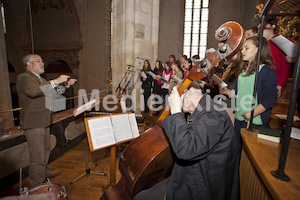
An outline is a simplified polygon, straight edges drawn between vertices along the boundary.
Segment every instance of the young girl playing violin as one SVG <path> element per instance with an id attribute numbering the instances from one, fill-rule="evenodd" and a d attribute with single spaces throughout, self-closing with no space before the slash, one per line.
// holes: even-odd
<path id="1" fill-rule="evenodd" d="M 244 43 L 241 50 L 242 58 L 240 65 L 241 72 L 237 78 L 236 86 L 234 90 L 231 90 L 226 87 L 220 88 L 221 93 L 235 98 L 236 103 L 235 124 L 235 131 L 239 139 L 239 149 L 241 153 L 242 141 L 240 131 L 241 128 L 248 128 L 250 123 L 251 110 L 255 78 L 255 74 L 257 63 L 259 41 L 259 37 L 255 36 L 247 39 Z M 257 90 L 254 108 L 253 128 L 259 128 L 268 126 L 268 122 L 271 114 L 272 109 L 275 105 L 277 100 L 277 76 L 272 67 L 274 67 L 273 60 L 267 40 L 263 38 L 262 43 L 259 71 Z"/>

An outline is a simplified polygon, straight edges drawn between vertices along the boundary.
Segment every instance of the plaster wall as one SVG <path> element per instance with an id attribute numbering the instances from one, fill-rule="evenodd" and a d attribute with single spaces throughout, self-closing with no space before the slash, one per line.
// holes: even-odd
<path id="1" fill-rule="evenodd" d="M 231 20 L 235 21 L 239 23 L 243 26 L 244 30 L 255 25 L 255 21 L 254 16 L 256 11 L 255 7 L 257 3 L 257 1 L 251 1 L 229 0 L 210 0 L 209 7 L 209 12 L 208 33 L 207 48 L 217 48 L 217 43 L 218 43 L 214 36 L 215 32 L 218 28 L 220 26 L 224 23 Z"/>
<path id="2" fill-rule="evenodd" d="M 177 59 L 182 55 L 183 43 L 184 21 L 184 0 L 161 0 L 160 3 L 159 34 L 158 59 L 164 62 L 168 60 L 168 56 L 171 54 L 175 55 Z M 228 21 L 233 20 L 239 22 L 244 28 L 248 28 L 255 25 L 254 15 L 256 11 L 255 7 L 258 1 L 224 0 L 210 0 L 209 5 L 209 16 L 207 48 L 217 48 L 217 41 L 214 36 L 216 31 L 219 26 Z"/>
<path id="3" fill-rule="evenodd" d="M 158 55 L 158 59 L 164 62 L 169 60 L 169 55 L 173 53 L 178 60 L 183 52 L 183 47 L 184 15 L 184 5 L 185 1 L 181 0 L 160 0 L 160 7 L 159 30 L 159 38 Z"/>
<path id="4" fill-rule="evenodd" d="M 112 44 L 113 48 L 112 53 L 112 91 L 114 92 L 120 82 L 120 86 L 124 88 L 129 82 L 127 89 L 127 94 L 133 96 L 134 105 L 133 109 L 138 111 L 143 110 L 143 105 L 139 105 L 143 96 L 141 90 L 141 82 L 139 73 L 142 69 L 144 60 L 137 57 L 141 57 L 149 60 L 153 70 L 157 58 L 158 48 L 159 15 L 159 0 L 150 1 L 148 0 L 123 1 L 119 0 L 115 0 L 113 3 L 114 20 L 113 29 L 113 37 Z M 127 65 L 131 65 L 136 66 L 129 70 Z"/>
<path id="5" fill-rule="evenodd" d="M 83 48 L 80 53 L 80 59 L 79 70 L 81 83 L 80 84 L 80 89 L 86 89 L 88 93 L 95 89 L 103 90 L 105 89 L 109 89 L 109 78 L 110 56 L 110 12 L 111 8 L 110 5 L 110 1 L 102 0 L 93 0 L 86 2 L 86 7 L 77 7 L 81 16 L 80 26 L 82 35 L 82 42 Z"/>

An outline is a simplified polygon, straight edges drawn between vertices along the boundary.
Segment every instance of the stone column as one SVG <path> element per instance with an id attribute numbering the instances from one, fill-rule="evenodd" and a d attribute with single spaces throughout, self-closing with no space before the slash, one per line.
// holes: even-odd
<path id="1" fill-rule="evenodd" d="M 134 75 L 130 84 L 129 94 L 137 97 L 134 99 L 137 111 L 140 111 L 141 82 L 139 73 L 143 67 L 143 60 L 138 59 L 137 57 L 141 57 L 149 59 L 153 70 L 154 68 L 155 62 L 158 56 L 158 43 L 159 21 L 159 0 L 155 0 L 151 1 L 147 0 L 141 0 L 129 1 L 115 0 L 113 3 L 113 25 L 112 48 L 112 88 L 114 92 L 129 66 L 126 65 L 133 65 L 137 67 L 140 61 L 142 61 L 138 69 Z M 121 87 L 124 87 L 131 76 L 131 74 L 122 82 Z"/>
<path id="2" fill-rule="evenodd" d="M 8 69 L 7 60 L 6 47 L 5 43 L 4 30 L 2 20 L 2 15 L 0 15 L 0 98 L 0 117 L 2 118 L 3 122 L 2 126 L 5 129 L 9 128 L 14 126 L 13 119 L 13 113 L 11 112 L 1 112 L 3 111 L 12 109 L 11 98 L 11 94 L 10 90 Z"/>
<path id="3" fill-rule="evenodd" d="M 80 0 L 74 0 L 74 4 L 75 4 L 77 10 L 80 23 L 80 25 L 82 48 L 79 52 L 79 60 L 81 61 L 79 65 L 79 70 L 78 68 L 79 75 L 78 80 L 79 78 L 79 88 L 87 88 L 88 86 L 87 70 L 86 61 L 86 47 L 87 29 L 88 7 L 89 3 L 88 1 Z"/>

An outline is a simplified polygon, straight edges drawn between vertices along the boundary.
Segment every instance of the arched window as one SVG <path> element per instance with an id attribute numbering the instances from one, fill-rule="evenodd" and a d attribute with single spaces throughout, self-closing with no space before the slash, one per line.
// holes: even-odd
<path id="1" fill-rule="evenodd" d="M 202 59 L 205 57 L 205 53 L 207 42 L 208 17 L 209 7 L 209 0 L 185 0 L 185 12 L 184 33 L 184 37 L 183 54 L 189 56 L 187 57 L 191 57 L 194 55 L 199 55 L 200 59 Z"/>

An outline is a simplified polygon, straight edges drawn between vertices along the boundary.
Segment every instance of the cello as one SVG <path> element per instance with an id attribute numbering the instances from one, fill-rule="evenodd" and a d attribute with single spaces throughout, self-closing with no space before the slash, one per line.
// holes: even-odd
<path id="1" fill-rule="evenodd" d="M 132 200 L 136 194 L 145 189 L 152 187 L 152 186 L 170 176 L 174 163 L 168 139 L 164 133 L 162 122 L 171 113 L 167 110 L 164 110 L 157 120 L 155 125 L 151 128 L 147 130 L 139 137 L 131 142 L 125 149 L 120 157 L 119 168 L 122 177 L 116 185 L 103 193 L 101 200 Z M 244 30 L 237 22 L 229 21 L 220 26 L 216 31 L 215 36 L 216 39 L 225 43 L 219 50 L 210 49 L 208 50 L 204 59 L 199 62 L 198 61 L 181 84 L 178 89 L 179 94 L 182 95 L 185 89 L 189 87 L 194 80 L 199 80 L 209 75 L 215 71 L 214 69 L 219 65 L 219 62 L 230 58 L 237 53 L 241 46 L 244 39 Z"/>

